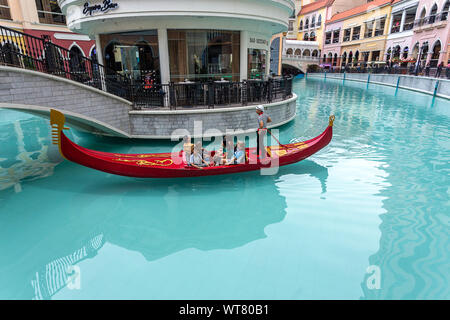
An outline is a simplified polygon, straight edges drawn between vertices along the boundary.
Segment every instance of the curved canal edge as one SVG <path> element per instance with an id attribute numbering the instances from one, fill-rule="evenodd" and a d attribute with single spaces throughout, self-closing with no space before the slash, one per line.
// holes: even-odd
<path id="1" fill-rule="evenodd" d="M 374 74 L 362 73 L 334 73 L 332 74 L 308 74 L 307 78 L 326 79 L 332 79 L 346 81 L 351 81 L 362 82 L 370 84 L 376 84 L 394 87 L 423 93 L 450 100 L 450 80 L 427 77 L 421 77 L 405 75 Z"/>

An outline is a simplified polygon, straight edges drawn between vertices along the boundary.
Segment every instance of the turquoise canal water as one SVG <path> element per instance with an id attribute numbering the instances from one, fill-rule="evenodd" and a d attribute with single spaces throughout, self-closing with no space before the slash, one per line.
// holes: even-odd
<path id="1" fill-rule="evenodd" d="M 193 179 L 149 180 L 120 177 L 94 171 L 60 159 L 57 150 L 50 145 L 48 120 L 10 111 L 0 111 L 0 299 L 7 299 L 390 299 L 450 299 L 450 262 L 449 217 L 450 102 L 417 93 L 380 86 L 330 80 L 301 79 L 295 81 L 295 92 L 299 95 L 297 119 L 280 129 L 282 143 L 316 136 L 327 126 L 329 114 L 336 114 L 334 139 L 329 146 L 308 160 L 281 169 L 275 176 L 265 176 L 255 173 Z M 173 145 L 169 142 L 135 141 L 96 137 L 71 130 L 71 137 L 84 146 L 104 151 L 129 153 L 170 151 Z"/>

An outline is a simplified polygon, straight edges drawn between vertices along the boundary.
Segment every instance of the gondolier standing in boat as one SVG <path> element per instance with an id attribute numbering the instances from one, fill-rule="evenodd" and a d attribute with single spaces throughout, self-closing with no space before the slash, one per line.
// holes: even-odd
<path id="1" fill-rule="evenodd" d="M 271 118 L 266 114 L 264 112 L 264 106 L 259 104 L 256 108 L 256 112 L 258 115 L 258 120 L 257 141 L 257 149 L 256 153 L 261 160 L 265 157 L 265 152 L 264 139 L 267 133 L 267 124 L 272 122 Z"/>

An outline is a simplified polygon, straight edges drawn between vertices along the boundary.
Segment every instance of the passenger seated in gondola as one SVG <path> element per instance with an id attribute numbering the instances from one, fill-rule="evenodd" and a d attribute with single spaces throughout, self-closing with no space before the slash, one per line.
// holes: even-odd
<path id="1" fill-rule="evenodd" d="M 193 154 L 193 149 L 194 145 L 191 143 L 191 139 L 190 136 L 185 135 L 183 139 L 184 143 L 183 145 L 183 149 L 185 157 L 185 161 L 188 165 L 190 163 L 190 159 L 192 152 Z"/>
<path id="2" fill-rule="evenodd" d="M 246 161 L 245 143 L 242 141 L 238 141 L 237 145 L 237 149 L 234 153 L 232 157 L 227 161 L 226 165 L 240 164 L 244 164 Z"/>
<path id="3" fill-rule="evenodd" d="M 198 142 L 195 146 L 193 150 L 193 152 L 190 157 L 190 162 L 189 160 L 190 165 L 196 168 L 200 169 L 203 167 L 209 166 L 208 162 L 206 162 L 203 158 L 203 149 L 201 145 L 201 142 Z"/>
<path id="4" fill-rule="evenodd" d="M 223 149 L 219 148 L 221 149 L 216 150 L 213 157 L 212 157 L 211 161 L 211 165 L 214 166 L 220 166 L 224 164 L 225 164 L 226 160 L 224 158 Z"/>
<path id="5" fill-rule="evenodd" d="M 231 158 L 232 158 L 237 149 L 235 145 L 234 144 L 234 137 L 230 136 L 226 136 L 223 140 L 223 147 L 224 147 L 226 151 L 224 155 L 228 162 Z"/>

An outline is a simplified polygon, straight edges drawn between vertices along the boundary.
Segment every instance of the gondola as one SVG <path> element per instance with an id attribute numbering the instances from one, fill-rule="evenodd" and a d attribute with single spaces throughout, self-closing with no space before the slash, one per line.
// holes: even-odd
<path id="1" fill-rule="evenodd" d="M 323 133 L 316 137 L 307 141 L 283 145 L 271 146 L 266 147 L 267 156 L 262 159 L 258 159 L 254 152 L 257 148 L 246 148 L 246 160 L 244 164 L 213 166 L 198 168 L 186 165 L 182 151 L 171 153 L 131 154 L 108 153 L 91 150 L 78 145 L 68 138 L 63 131 L 68 129 L 65 125 L 65 115 L 57 110 L 52 109 L 50 113 L 50 120 L 52 128 L 53 143 L 57 145 L 62 156 L 66 159 L 86 167 L 112 174 L 130 177 L 145 178 L 174 178 L 207 176 L 229 174 L 253 171 L 276 166 L 283 166 L 296 163 L 307 158 L 316 153 L 328 145 L 332 139 L 334 116 L 330 116 L 328 126 Z"/>

